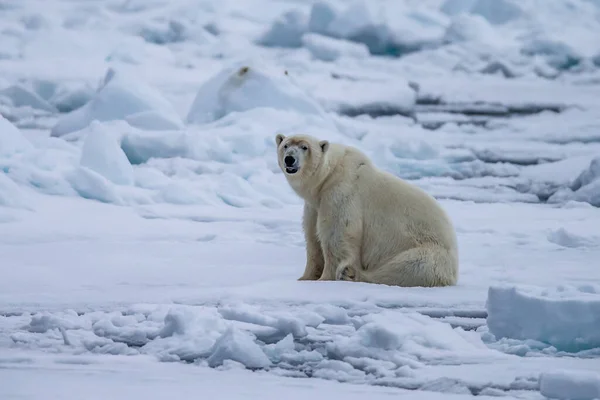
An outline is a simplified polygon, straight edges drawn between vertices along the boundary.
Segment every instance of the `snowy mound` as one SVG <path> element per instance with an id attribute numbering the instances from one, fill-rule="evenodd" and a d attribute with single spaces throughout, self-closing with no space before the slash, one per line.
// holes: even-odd
<path id="1" fill-rule="evenodd" d="M 582 370 L 559 370 L 561 371 L 546 372 L 541 374 L 540 379 L 540 391 L 542 395 L 550 399 L 569 400 L 594 400 L 600 398 L 600 373 Z"/>
<path id="2" fill-rule="evenodd" d="M 583 202 L 586 202 L 596 207 L 600 207 L 600 157 L 596 157 L 591 162 L 587 168 L 574 180 L 568 188 L 562 188 L 552 195 L 548 201 L 552 203 L 562 203 L 571 200 Z"/>
<path id="3" fill-rule="evenodd" d="M 6 119 L 0 114 L 0 158 L 5 158 L 27 150 L 31 148 L 31 144 L 13 124 Z"/>
<path id="4" fill-rule="evenodd" d="M 498 339 L 505 338 L 521 340 L 534 340 L 552 345 L 559 350 L 574 352 L 595 348 L 600 348 L 600 289 L 592 287 L 586 287 L 581 290 L 560 288 L 555 291 L 540 291 L 519 289 L 514 287 L 490 287 L 488 292 L 487 307 L 488 315 L 487 324 L 491 333 Z"/>
<path id="5" fill-rule="evenodd" d="M 324 117 L 325 115 L 319 104 L 293 83 L 285 70 L 279 70 L 254 62 L 248 63 L 238 63 L 223 70 L 208 80 L 201 86 L 189 111 L 187 121 L 191 123 L 208 123 L 219 119 L 232 112 L 240 112 L 263 107 L 281 110 L 291 110 L 303 114 L 310 114 Z"/>
<path id="6" fill-rule="evenodd" d="M 148 117 L 132 117 L 133 115 L 150 111 L 154 112 L 151 116 L 154 120 L 161 119 L 160 126 L 167 126 L 180 127 L 182 124 L 171 104 L 152 88 L 128 75 L 113 69 L 109 69 L 100 88 L 90 102 L 78 109 L 62 117 L 52 129 L 51 135 L 57 137 L 86 128 L 93 120 L 102 121 L 121 120 L 129 117 L 144 126 L 148 125 Z"/>

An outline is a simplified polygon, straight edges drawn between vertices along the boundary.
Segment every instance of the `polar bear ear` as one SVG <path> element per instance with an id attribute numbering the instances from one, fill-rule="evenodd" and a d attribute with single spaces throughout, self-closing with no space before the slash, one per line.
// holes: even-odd
<path id="1" fill-rule="evenodd" d="M 278 147 L 281 143 L 285 138 L 286 137 L 282 134 L 277 134 L 276 137 L 276 143 Z"/>
<path id="2" fill-rule="evenodd" d="M 329 142 L 326 140 L 324 140 L 319 142 L 319 145 L 322 150 L 323 154 L 324 153 L 328 150 L 329 146 Z"/>

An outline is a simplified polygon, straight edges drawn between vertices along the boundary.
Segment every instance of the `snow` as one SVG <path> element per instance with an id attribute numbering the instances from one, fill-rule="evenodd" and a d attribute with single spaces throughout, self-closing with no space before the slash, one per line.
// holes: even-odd
<path id="1" fill-rule="evenodd" d="M 555 371 L 542 374 L 540 381 L 540 393 L 550 399 L 589 400 L 600 398 L 600 375 L 597 373 L 593 373 L 586 371 Z"/>
<path id="2" fill-rule="evenodd" d="M 224 398 L 406 398 L 429 400 L 441 398 L 591 399 L 598 396 L 600 309 L 600 201 L 600 83 L 598 2 L 586 0 L 464 0 L 348 1 L 262 0 L 232 1 L 100 0 L 82 3 L 60 0 L 10 1 L 0 6 L 0 378 L 0 398 L 40 399 L 73 397 L 124 399 L 204 396 Z M 380 167 L 421 187 L 437 198 L 456 226 L 460 256 L 459 285 L 445 288 L 403 288 L 355 283 L 298 281 L 305 263 L 301 202 L 283 178 L 276 159 L 275 135 L 301 132 L 360 148 Z"/>

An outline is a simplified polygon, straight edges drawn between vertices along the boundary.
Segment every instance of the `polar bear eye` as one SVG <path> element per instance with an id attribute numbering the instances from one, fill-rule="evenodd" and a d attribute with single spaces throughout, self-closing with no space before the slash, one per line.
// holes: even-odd
<path id="1" fill-rule="evenodd" d="M 288 147 L 287 143 L 285 146 L 284 144 L 284 149 L 287 149 Z"/>
<path id="2" fill-rule="evenodd" d="M 303 151 L 307 151 L 308 149 L 309 148 L 305 145 L 304 145 L 301 147 Z"/>

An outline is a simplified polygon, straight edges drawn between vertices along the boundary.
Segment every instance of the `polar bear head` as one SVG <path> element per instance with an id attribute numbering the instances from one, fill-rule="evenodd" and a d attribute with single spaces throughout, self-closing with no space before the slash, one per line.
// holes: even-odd
<path id="1" fill-rule="evenodd" d="M 282 134 L 277 134 L 276 139 L 278 159 L 278 163 L 286 178 L 290 179 L 301 178 L 313 175 L 320 167 L 324 159 L 325 154 L 329 148 L 329 142 L 326 140 L 318 140 L 317 138 L 307 135 L 294 135 L 286 137 Z"/>

